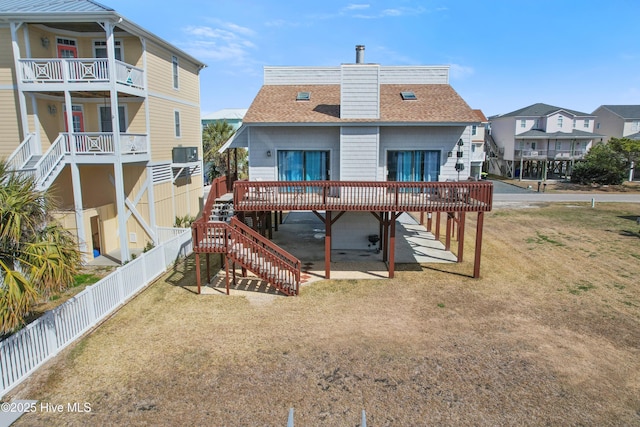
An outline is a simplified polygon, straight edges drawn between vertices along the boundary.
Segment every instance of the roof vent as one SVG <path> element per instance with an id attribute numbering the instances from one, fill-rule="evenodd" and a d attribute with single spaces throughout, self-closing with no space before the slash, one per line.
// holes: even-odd
<path id="1" fill-rule="evenodd" d="M 310 99 L 310 92 L 298 92 L 297 95 L 296 100 L 299 101 L 309 101 Z"/>
<path id="2" fill-rule="evenodd" d="M 364 54 L 365 46 L 363 45 L 356 45 L 356 64 L 363 64 L 364 62 Z"/>

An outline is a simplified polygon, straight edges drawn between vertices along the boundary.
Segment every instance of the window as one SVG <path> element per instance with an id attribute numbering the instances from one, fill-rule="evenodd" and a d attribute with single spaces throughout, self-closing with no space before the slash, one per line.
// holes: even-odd
<path id="1" fill-rule="evenodd" d="M 103 40 L 94 40 L 94 54 L 96 58 L 107 58 L 107 42 Z M 115 55 L 115 59 L 121 61 L 123 60 L 122 49 L 122 42 L 119 40 L 115 40 L 114 43 Z"/>
<path id="2" fill-rule="evenodd" d="M 596 129 L 600 129 L 600 124 L 599 121 L 596 125 Z"/>
<path id="3" fill-rule="evenodd" d="M 413 91 L 404 91 L 400 93 L 403 100 L 417 100 L 417 97 Z"/>
<path id="4" fill-rule="evenodd" d="M 175 134 L 176 139 L 181 137 L 180 112 L 178 111 L 174 111 Z"/>
<path id="5" fill-rule="evenodd" d="M 278 163 L 278 180 L 283 181 L 306 181 L 329 180 L 330 169 L 329 168 L 329 151 L 312 151 L 290 150 L 279 150 L 277 159 Z"/>
<path id="6" fill-rule="evenodd" d="M 536 150 L 536 142 L 531 142 L 531 148 L 532 150 Z"/>
<path id="7" fill-rule="evenodd" d="M 100 130 L 102 132 L 106 132 L 110 133 L 113 132 L 111 113 L 111 106 L 99 106 Z M 119 123 L 120 133 L 125 133 L 127 126 L 126 121 L 125 106 L 118 106 Z"/>
<path id="8" fill-rule="evenodd" d="M 526 120 L 524 119 L 522 119 L 520 125 L 521 128 L 525 128 L 526 126 Z"/>
<path id="9" fill-rule="evenodd" d="M 577 120 L 575 119 L 573 119 L 573 128 L 576 128 L 577 126 Z"/>
<path id="10" fill-rule="evenodd" d="M 473 135 L 477 135 L 477 127 L 476 125 L 472 125 L 471 134 Z"/>
<path id="11" fill-rule="evenodd" d="M 640 120 L 637 120 L 632 123 L 632 131 L 640 131 Z M 600 124 L 598 122 L 598 129 Z"/>
<path id="12" fill-rule="evenodd" d="M 438 181 L 440 169 L 440 151 L 389 151 L 387 161 L 388 181 L 416 182 L 425 181 Z"/>
<path id="13" fill-rule="evenodd" d="M 535 124 L 534 128 L 536 129 L 539 129 L 539 119 L 537 119 L 535 120 Z"/>
<path id="14" fill-rule="evenodd" d="M 178 57 L 176 56 L 172 56 L 172 60 L 173 80 L 173 85 L 174 89 L 178 89 L 179 87 L 178 69 L 179 69 Z"/>
<path id="15" fill-rule="evenodd" d="M 590 121 L 589 119 L 585 119 L 584 122 L 584 128 L 589 128 L 590 126 Z"/>
<path id="16" fill-rule="evenodd" d="M 560 141 L 556 141 L 555 144 L 555 149 L 556 151 L 560 151 L 561 149 L 561 143 Z"/>
<path id="17" fill-rule="evenodd" d="M 563 125 L 563 116 L 558 116 L 557 122 L 557 126 L 561 128 Z"/>
<path id="18" fill-rule="evenodd" d="M 310 99 L 310 92 L 298 92 L 297 95 L 296 100 L 299 101 L 309 101 Z"/>

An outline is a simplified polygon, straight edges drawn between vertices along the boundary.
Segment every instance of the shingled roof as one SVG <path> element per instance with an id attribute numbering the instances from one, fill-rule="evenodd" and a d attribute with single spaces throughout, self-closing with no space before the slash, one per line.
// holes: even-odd
<path id="1" fill-rule="evenodd" d="M 392 123 L 475 123 L 480 121 L 477 113 L 472 110 L 450 85 L 439 84 L 406 85 L 390 84 L 381 84 L 380 89 L 380 119 L 340 119 L 340 85 L 264 85 L 255 98 L 244 118 L 244 124 L 259 123 L 336 123 L 359 122 Z M 400 92 L 411 91 L 415 93 L 417 100 L 403 100 Z M 297 92 L 310 92 L 310 99 L 306 101 L 296 101 Z"/>
<path id="2" fill-rule="evenodd" d="M 509 113 L 502 115 L 497 116 L 493 116 L 494 119 L 498 118 L 507 117 L 520 117 L 527 116 L 525 117 L 538 116 L 547 116 L 561 110 L 569 113 L 575 116 L 594 116 L 591 114 L 585 113 L 574 110 L 554 106 L 542 103 L 537 103 L 531 105 Z"/>
<path id="3" fill-rule="evenodd" d="M 602 105 L 602 108 L 605 108 L 624 119 L 640 119 L 640 105 Z"/>

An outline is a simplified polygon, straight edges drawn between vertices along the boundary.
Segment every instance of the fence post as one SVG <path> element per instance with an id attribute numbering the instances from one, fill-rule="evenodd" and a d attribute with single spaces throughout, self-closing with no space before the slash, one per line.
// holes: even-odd
<path id="1" fill-rule="evenodd" d="M 123 305 L 124 303 L 125 298 L 124 281 L 122 273 L 122 268 L 123 267 L 119 268 L 115 271 L 116 277 L 117 289 L 118 287 L 119 300 L 118 305 Z"/>
<path id="2" fill-rule="evenodd" d="M 48 356 L 54 355 L 57 351 L 58 347 L 57 336 L 55 322 L 55 316 L 53 311 L 47 311 L 42 318 L 44 324 L 45 330 L 45 335 L 47 344 L 48 352 Z"/>
<path id="3" fill-rule="evenodd" d="M 96 314 L 96 310 L 93 292 L 93 286 L 89 286 L 85 288 L 85 292 L 87 293 L 87 301 L 89 317 L 90 322 L 93 326 L 95 324 L 97 316 Z"/>

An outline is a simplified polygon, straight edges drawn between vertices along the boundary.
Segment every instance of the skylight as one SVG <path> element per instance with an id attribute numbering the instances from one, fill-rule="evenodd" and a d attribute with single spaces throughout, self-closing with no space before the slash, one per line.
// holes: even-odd
<path id="1" fill-rule="evenodd" d="M 309 101 L 310 99 L 310 92 L 298 92 L 296 100 L 299 101 Z"/>
<path id="2" fill-rule="evenodd" d="M 417 98 L 414 92 L 412 91 L 404 91 L 400 93 L 403 100 L 417 100 Z"/>

